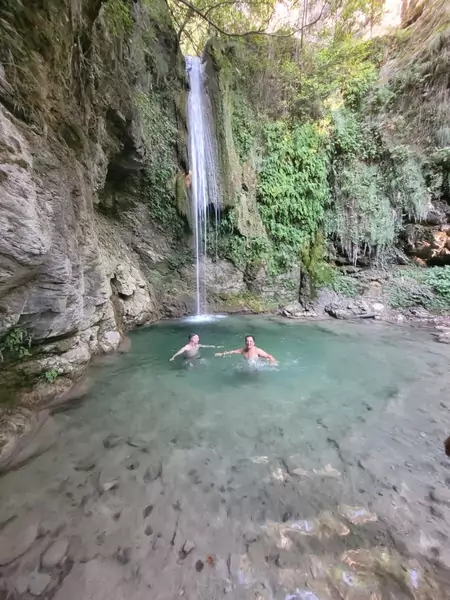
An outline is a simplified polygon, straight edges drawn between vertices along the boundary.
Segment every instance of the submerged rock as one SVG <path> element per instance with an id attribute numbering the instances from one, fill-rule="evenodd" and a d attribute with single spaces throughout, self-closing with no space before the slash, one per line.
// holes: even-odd
<path id="1" fill-rule="evenodd" d="M 57 439 L 57 428 L 55 422 L 46 410 L 36 412 L 23 408 L 19 408 L 14 410 L 0 411 L 0 472 L 18 468 L 30 459 L 39 455 L 51 448 Z"/>
<path id="2" fill-rule="evenodd" d="M 103 441 L 103 445 L 105 449 L 111 449 L 116 447 L 121 444 L 123 440 L 120 436 L 113 434 L 109 434 Z"/>
<path id="3" fill-rule="evenodd" d="M 362 507 L 351 507 L 343 504 L 339 506 L 339 513 L 346 519 L 353 524 L 358 525 L 363 524 L 369 522 L 374 522 L 378 520 L 378 516 L 374 513 L 372 513 L 366 509 Z"/>
<path id="4" fill-rule="evenodd" d="M 284 600 L 320 600 L 318 596 L 313 592 L 309 590 L 301 589 L 296 589 L 296 591 L 292 594 L 290 594 L 286 595 Z"/>
<path id="5" fill-rule="evenodd" d="M 433 488 L 430 492 L 430 497 L 432 501 L 441 504 L 445 505 L 450 507 L 450 488 L 439 487 L 437 488 Z"/>
<path id="6" fill-rule="evenodd" d="M 337 478 L 341 476 L 341 473 L 330 465 L 331 464 L 327 464 L 324 468 L 319 470 L 313 469 L 313 473 L 317 475 L 328 477 L 333 477 Z"/>
<path id="7" fill-rule="evenodd" d="M 156 461 L 155 463 L 148 466 L 143 476 L 143 481 L 146 483 L 150 483 L 159 478 L 162 474 L 162 465 L 161 461 Z"/>
<path id="8" fill-rule="evenodd" d="M 33 544 L 38 534 L 39 524 L 37 520 L 33 517 L 23 518 L 18 517 L 8 524 L 5 527 L 0 533 L 0 566 L 9 564 L 17 558 L 23 555 Z"/>
<path id="9" fill-rule="evenodd" d="M 51 582 L 51 577 L 46 573 L 33 572 L 27 575 L 22 575 L 17 578 L 16 587 L 17 592 L 22 595 L 28 591 L 31 595 L 35 596 L 39 596 L 44 593 L 49 586 Z"/>
<path id="10" fill-rule="evenodd" d="M 68 540 L 64 539 L 59 539 L 48 548 L 43 555 L 41 561 L 42 567 L 49 569 L 61 564 L 64 562 L 68 550 L 69 544 Z"/>
<path id="11" fill-rule="evenodd" d="M 88 457 L 79 461 L 75 464 L 74 469 L 77 471 L 83 472 L 87 472 L 91 471 L 95 468 L 96 464 L 95 460 L 92 460 L 94 459 Z"/>

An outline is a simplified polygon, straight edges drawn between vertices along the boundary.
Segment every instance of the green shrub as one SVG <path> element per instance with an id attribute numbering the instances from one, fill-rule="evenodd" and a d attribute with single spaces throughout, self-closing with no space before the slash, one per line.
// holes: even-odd
<path id="1" fill-rule="evenodd" d="M 355 279 L 346 275 L 343 275 L 337 271 L 334 271 L 333 277 L 328 287 L 337 293 L 341 294 L 347 297 L 355 297 L 359 292 L 359 286 Z"/>
<path id="2" fill-rule="evenodd" d="M 21 360 L 30 355 L 29 349 L 31 345 L 31 336 L 26 330 L 19 327 L 15 327 L 9 331 L 0 343 L 0 361 L 2 361 L 6 358 L 12 360 Z"/>
<path id="3" fill-rule="evenodd" d="M 450 266 L 443 267 L 435 267 L 427 269 L 405 269 L 393 280 L 391 285 L 389 302 L 395 308 L 411 308 L 420 306 L 432 311 L 437 311 L 448 310 L 450 307 Z"/>
<path id="4" fill-rule="evenodd" d="M 430 286 L 441 301 L 450 307 L 450 266 L 438 267 L 431 268 L 425 272 L 425 277 L 424 277 L 426 284 Z"/>
<path id="5" fill-rule="evenodd" d="M 261 171 L 257 193 L 259 212 L 271 240 L 277 249 L 278 261 L 293 264 L 297 263 L 300 257 L 300 253 L 314 238 L 323 220 L 325 203 L 329 192 L 327 178 L 327 155 L 324 137 L 316 126 L 309 124 L 290 127 L 283 121 L 267 124 L 264 131 L 266 154 Z"/>
<path id="6" fill-rule="evenodd" d="M 46 371 L 41 374 L 40 379 L 48 383 L 52 383 L 56 380 L 59 375 L 59 371 L 56 369 L 51 369 Z"/>

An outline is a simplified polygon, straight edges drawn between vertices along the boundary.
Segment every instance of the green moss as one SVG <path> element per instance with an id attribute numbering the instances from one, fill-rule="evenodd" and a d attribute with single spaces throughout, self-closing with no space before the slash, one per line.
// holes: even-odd
<path id="1" fill-rule="evenodd" d="M 353 278 L 342 274 L 335 270 L 334 269 L 331 280 L 327 286 L 335 292 L 347 297 L 354 297 L 358 295 L 361 291 L 360 286 L 357 281 Z"/>
<path id="2" fill-rule="evenodd" d="M 238 293 L 220 293 L 215 296 L 215 300 L 221 304 L 224 304 L 225 308 L 231 311 L 237 311 L 259 313 L 265 313 L 274 311 L 278 306 L 277 302 L 249 292 L 240 292 Z"/>
<path id="3" fill-rule="evenodd" d="M 176 187 L 172 170 L 168 167 L 155 170 L 151 169 L 146 170 L 142 177 L 142 200 L 147 204 L 149 213 L 153 221 L 161 225 L 163 229 L 169 233 L 176 240 L 181 240 L 184 236 L 186 222 L 177 210 L 177 204 L 175 191 Z"/>
<path id="4" fill-rule="evenodd" d="M 104 7 L 104 14 L 105 22 L 110 32 L 116 37 L 122 37 L 125 35 L 130 33 L 133 26 L 133 21 L 128 4 L 123 0 L 108 0 Z"/>
<path id="5" fill-rule="evenodd" d="M 250 158 L 251 152 L 255 144 L 256 133 L 257 129 L 257 120 L 253 111 L 250 105 L 243 95 L 234 93 L 233 97 L 232 116 L 232 130 L 233 138 L 239 158 L 240 162 L 244 163 Z"/>
<path id="6" fill-rule="evenodd" d="M 153 168 L 166 168 L 167 165 L 173 165 L 174 161 L 174 154 L 178 133 L 176 126 L 167 111 L 168 98 L 159 92 L 155 92 L 145 93 L 141 91 L 135 94 L 134 100 L 142 125 L 143 135 L 148 151 L 148 160 Z"/>

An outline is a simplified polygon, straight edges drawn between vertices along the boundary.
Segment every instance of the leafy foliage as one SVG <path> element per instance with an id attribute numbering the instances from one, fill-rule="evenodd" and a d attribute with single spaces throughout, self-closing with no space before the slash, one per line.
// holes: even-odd
<path id="1" fill-rule="evenodd" d="M 345 107 L 333 113 L 333 127 L 331 133 L 331 154 L 332 158 L 331 181 L 333 192 L 333 201 L 327 209 L 326 230 L 328 235 L 337 238 L 341 247 L 350 259 L 356 262 L 361 254 L 373 254 L 382 252 L 395 242 L 402 228 L 405 216 L 411 219 L 423 218 L 427 210 L 429 199 L 429 193 L 425 183 L 422 165 L 407 146 L 399 146 L 389 149 L 383 142 L 376 128 L 360 114 Z"/>
<path id="2" fill-rule="evenodd" d="M 332 278 L 328 287 L 337 293 L 341 294 L 348 297 L 354 297 L 358 294 L 359 290 L 358 284 L 355 279 L 347 275 L 344 275 L 335 270 L 334 269 Z"/>
<path id="3" fill-rule="evenodd" d="M 0 360 L 2 361 L 6 358 L 12 360 L 21 360 L 30 355 L 31 337 L 29 333 L 24 329 L 17 327 L 9 331 L 0 343 Z"/>
<path id="4" fill-rule="evenodd" d="M 241 164 L 249 159 L 251 151 L 254 147 L 257 126 L 253 112 L 246 99 L 240 95 L 234 97 L 232 121 L 232 126 L 233 138 Z"/>
<path id="5" fill-rule="evenodd" d="M 402 273 L 392 282 L 390 296 L 390 302 L 393 307 L 398 308 L 408 308 L 417 306 L 421 306 L 429 310 L 438 311 L 449 310 L 450 306 L 450 266 L 436 267 L 429 269 L 414 268 L 404 269 Z"/>
<path id="6" fill-rule="evenodd" d="M 51 369 L 43 372 L 40 377 L 42 380 L 48 383 L 52 383 L 56 380 L 60 373 L 57 369 Z"/>
<path id="7" fill-rule="evenodd" d="M 441 267 L 435 267 L 426 271 L 424 279 L 427 285 L 429 285 L 446 306 L 450 308 L 450 266 L 447 266 Z"/>
<path id="8" fill-rule="evenodd" d="M 302 250 L 314 237 L 323 220 L 325 203 L 328 195 L 327 172 L 327 155 L 323 137 L 316 126 L 308 124 L 291 127 L 280 121 L 267 124 L 265 130 L 265 147 L 267 154 L 264 160 L 258 186 L 258 207 L 264 224 L 271 240 L 275 246 L 278 262 L 286 268 L 298 261 Z"/>

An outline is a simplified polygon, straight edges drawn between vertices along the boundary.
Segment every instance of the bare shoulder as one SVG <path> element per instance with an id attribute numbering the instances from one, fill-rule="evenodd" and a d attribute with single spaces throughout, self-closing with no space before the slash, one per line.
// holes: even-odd
<path id="1" fill-rule="evenodd" d="M 259 355 L 266 356 L 268 355 L 268 353 L 264 351 L 264 350 L 260 348 L 256 348 L 256 350 Z"/>

